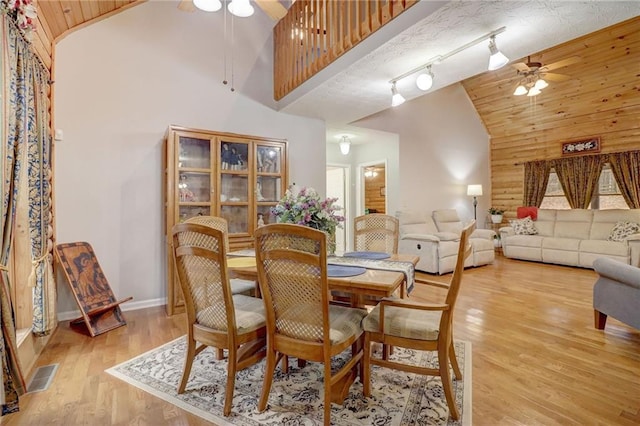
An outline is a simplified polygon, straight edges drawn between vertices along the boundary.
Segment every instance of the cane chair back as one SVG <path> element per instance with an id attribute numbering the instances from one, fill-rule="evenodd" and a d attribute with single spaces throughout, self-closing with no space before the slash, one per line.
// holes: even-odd
<path id="1" fill-rule="evenodd" d="M 329 290 L 327 278 L 326 245 L 326 236 L 323 232 L 302 226 L 290 224 L 271 224 L 258 228 L 255 232 L 255 244 L 259 282 L 266 309 L 267 325 L 267 363 L 262 393 L 257 409 L 262 412 L 266 407 L 275 368 L 281 355 L 291 356 L 304 360 L 324 363 L 324 423 L 328 425 L 330 421 L 331 395 L 332 385 L 349 374 L 362 359 L 362 333 L 361 322 L 366 314 L 365 310 L 329 305 Z M 336 372 L 331 371 L 331 358 L 340 353 L 352 345 L 352 358 Z"/>
<path id="2" fill-rule="evenodd" d="M 360 216 L 354 218 L 354 251 L 373 251 L 382 252 L 390 254 L 398 254 L 399 226 L 399 222 L 397 218 L 384 214 L 374 213 Z"/>
<path id="3" fill-rule="evenodd" d="M 184 295 L 187 318 L 187 347 L 182 379 L 178 388 L 178 393 L 183 393 L 186 387 L 194 358 L 208 346 L 228 350 L 227 384 L 223 414 L 230 415 L 236 372 L 257 362 L 265 356 L 266 318 L 262 300 L 241 294 L 233 295 L 227 273 L 225 238 L 223 231 L 202 219 L 202 223 L 185 223 L 174 225 L 173 232 L 174 259 L 178 277 Z"/>
<path id="4" fill-rule="evenodd" d="M 440 376 L 451 417 L 456 420 L 460 417 L 454 398 L 449 365 L 453 368 L 456 379 L 461 379 L 462 375 L 456 357 L 453 342 L 453 314 L 463 275 L 465 259 L 471 254 L 469 236 L 475 228 L 475 220 L 463 229 L 459 242 L 456 266 L 448 286 L 448 291 L 444 304 L 430 304 L 406 301 L 406 299 L 384 298 L 363 321 L 365 332 L 363 393 L 368 397 L 371 393 L 370 374 L 371 364 L 413 373 Z M 374 356 L 370 348 L 372 342 L 425 351 L 437 351 L 439 368 L 428 368 L 405 364 L 387 357 L 384 351 L 381 359 Z"/>

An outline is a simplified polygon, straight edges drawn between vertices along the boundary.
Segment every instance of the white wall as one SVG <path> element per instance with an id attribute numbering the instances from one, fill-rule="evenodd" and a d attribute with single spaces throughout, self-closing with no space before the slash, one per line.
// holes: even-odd
<path id="1" fill-rule="evenodd" d="M 266 94 L 255 87 L 272 87 L 272 44 L 270 34 L 273 23 L 258 10 L 253 17 L 236 21 L 235 94 L 222 84 L 222 14 L 186 13 L 176 9 L 177 2 L 151 1 L 72 33 L 57 45 L 55 57 L 55 127 L 64 130 L 64 141 L 55 144 L 55 201 L 57 242 L 87 241 L 92 245 L 116 297 L 134 296 L 134 308 L 161 303 L 166 296 L 165 272 L 166 268 L 162 182 L 162 142 L 167 126 L 173 124 L 191 127 L 285 139 L 289 141 L 290 181 L 325 191 L 325 122 L 276 112 L 258 102 Z M 76 309 L 65 283 L 59 282 L 59 312 L 64 313 Z"/>
<path id="2" fill-rule="evenodd" d="M 431 211 L 435 209 L 456 208 L 462 220 L 466 221 L 473 218 L 472 198 L 466 196 L 467 184 L 482 184 L 485 196 L 478 198 L 478 227 L 484 227 L 484 219 L 490 200 L 489 137 L 478 115 L 461 84 L 455 84 L 407 102 L 396 108 L 391 108 L 356 122 L 352 125 L 395 133 L 399 133 L 399 199 L 396 205 L 398 209 Z"/>

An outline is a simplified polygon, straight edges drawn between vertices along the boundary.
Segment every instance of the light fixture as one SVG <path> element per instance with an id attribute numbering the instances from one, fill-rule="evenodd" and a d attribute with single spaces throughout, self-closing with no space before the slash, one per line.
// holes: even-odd
<path id="1" fill-rule="evenodd" d="M 534 88 L 541 90 L 547 87 L 548 87 L 548 83 L 543 79 L 542 78 L 538 78 L 534 85 Z"/>
<path id="2" fill-rule="evenodd" d="M 378 175 L 377 170 L 376 172 L 374 168 L 366 168 L 364 174 L 365 177 L 368 178 L 376 177 Z"/>
<path id="3" fill-rule="evenodd" d="M 221 9 L 222 5 L 221 0 L 193 0 L 194 6 L 199 9 L 206 12 L 215 12 Z"/>
<path id="4" fill-rule="evenodd" d="M 238 17 L 248 17 L 254 14 L 254 8 L 250 4 L 249 0 L 232 0 L 228 5 L 229 12 Z"/>
<path id="5" fill-rule="evenodd" d="M 427 68 L 426 72 L 422 73 L 417 77 L 416 82 L 417 87 L 421 90 L 426 91 L 431 88 L 433 84 L 433 80 L 434 76 L 431 70 L 431 64 Z"/>
<path id="6" fill-rule="evenodd" d="M 507 64 L 509 60 L 503 53 L 499 51 L 496 45 L 495 39 L 495 35 L 490 36 L 489 48 L 491 55 L 489 61 L 488 70 L 496 70 L 502 67 Z"/>
<path id="7" fill-rule="evenodd" d="M 492 55 L 490 58 L 490 70 L 495 70 L 509 62 L 508 58 L 497 49 L 495 42 L 495 37 L 506 30 L 506 27 L 502 27 L 476 39 L 445 54 L 433 57 L 427 62 L 389 81 L 392 85 L 392 94 L 395 100 L 397 97 L 399 104 L 392 99 L 392 106 L 400 105 L 405 99 L 395 90 L 396 82 L 421 71 L 428 70 L 417 77 L 416 82 L 417 86 L 422 90 L 428 90 L 432 87 L 434 75 L 431 70 L 432 65 L 439 64 L 448 58 L 464 50 L 490 39 L 489 47 Z"/>
<path id="8" fill-rule="evenodd" d="M 396 84 L 395 80 L 392 84 L 391 90 L 392 94 L 392 101 L 391 106 L 394 107 L 398 106 L 405 102 L 405 98 L 400 94 L 398 92 L 396 88 Z"/>
<path id="9" fill-rule="evenodd" d="M 527 94 L 528 98 L 529 97 L 535 96 L 541 93 L 541 91 L 534 86 L 530 88 Z"/>
<path id="10" fill-rule="evenodd" d="M 343 135 L 341 140 L 339 144 L 340 150 L 343 155 L 348 155 L 350 150 L 350 147 L 351 143 L 349 139 L 346 135 Z"/>
<path id="11" fill-rule="evenodd" d="M 481 196 L 483 195 L 482 186 L 481 184 L 472 184 L 467 186 L 467 196 L 473 196 L 474 215 L 474 219 L 477 220 L 477 215 L 476 211 L 477 207 L 477 196 Z"/>
<path id="12" fill-rule="evenodd" d="M 521 82 L 515 90 L 513 94 L 516 96 L 519 96 L 524 95 L 528 93 L 528 90 Z"/>

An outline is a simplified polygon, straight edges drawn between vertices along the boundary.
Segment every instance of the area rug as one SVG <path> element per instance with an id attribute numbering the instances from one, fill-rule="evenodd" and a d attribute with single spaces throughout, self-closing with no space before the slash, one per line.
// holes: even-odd
<path id="1" fill-rule="evenodd" d="M 257 413 L 256 406 L 261 392 L 265 361 L 239 372 L 236 381 L 231 416 L 222 416 L 226 378 L 227 360 L 216 361 L 214 351 L 209 347 L 196 357 L 185 393 L 178 395 L 176 391 L 182 372 L 186 340 L 184 336 L 107 370 L 111 375 L 217 425 L 321 425 L 323 421 L 323 372 L 321 363 L 309 363 L 299 369 L 295 360 L 290 360 L 290 372 L 285 376 L 277 367 L 266 411 Z M 460 421 L 450 420 L 440 377 L 429 377 L 372 366 L 372 397 L 364 398 L 360 381 L 356 380 L 342 406 L 332 404 L 331 423 L 338 425 L 471 425 L 471 343 L 456 341 L 456 351 L 464 379 L 453 382 L 456 401 L 462 416 Z M 437 357 L 435 353 L 395 348 L 392 357 L 422 365 L 437 365 Z M 346 352 L 334 359 L 337 366 L 349 356 Z"/>

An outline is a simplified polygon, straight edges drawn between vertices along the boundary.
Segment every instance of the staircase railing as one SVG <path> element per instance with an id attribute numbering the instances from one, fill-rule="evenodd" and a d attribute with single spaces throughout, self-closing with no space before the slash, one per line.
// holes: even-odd
<path id="1" fill-rule="evenodd" d="M 297 0 L 290 8 L 286 16 L 277 23 L 274 29 L 274 99 L 279 100 L 387 23 L 418 2 L 418 0 L 364 0 L 360 1 L 336 0 Z"/>

